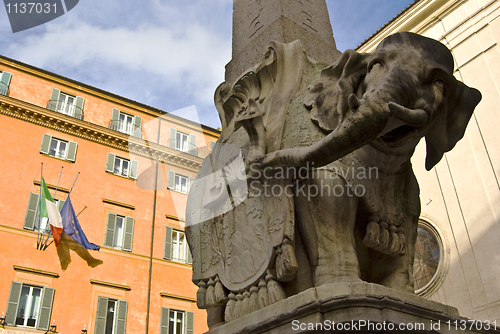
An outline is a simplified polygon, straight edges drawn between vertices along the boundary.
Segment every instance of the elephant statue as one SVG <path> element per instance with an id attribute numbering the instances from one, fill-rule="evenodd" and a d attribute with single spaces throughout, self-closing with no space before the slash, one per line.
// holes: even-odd
<path id="1" fill-rule="evenodd" d="M 330 67 L 306 57 L 299 41 L 288 44 L 272 43 L 263 60 L 243 74 L 232 87 L 222 84 L 216 91 L 216 104 L 222 121 L 222 133 L 212 153 L 204 162 L 189 194 L 186 225 L 188 240 L 193 256 L 193 282 L 199 286 L 197 298 L 198 306 L 209 310 L 209 324 L 228 322 L 309 288 L 331 283 L 366 281 L 402 291 L 413 292 L 413 257 L 420 211 L 419 190 L 410 159 L 419 140 L 425 136 L 427 152 L 425 166 L 428 171 L 462 138 L 474 109 L 481 99 L 480 92 L 455 79 L 453 75 L 454 62 L 450 51 L 440 42 L 412 33 L 397 33 L 384 39 L 371 54 L 347 50 Z"/>

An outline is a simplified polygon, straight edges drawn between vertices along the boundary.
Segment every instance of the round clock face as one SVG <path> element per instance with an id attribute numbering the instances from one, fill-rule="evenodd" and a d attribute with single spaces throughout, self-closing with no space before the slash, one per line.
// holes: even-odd
<path id="1" fill-rule="evenodd" d="M 429 283 L 436 273 L 439 264 L 440 256 L 440 245 L 437 239 L 433 233 L 425 227 L 419 226 L 417 240 L 415 245 L 414 272 L 414 289 L 417 290 L 421 289 L 428 283 Z"/>

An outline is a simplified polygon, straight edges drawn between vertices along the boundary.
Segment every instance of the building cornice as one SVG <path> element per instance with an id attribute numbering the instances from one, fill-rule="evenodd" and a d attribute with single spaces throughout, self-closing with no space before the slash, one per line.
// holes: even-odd
<path id="1" fill-rule="evenodd" d="M 203 159 L 160 145 L 138 138 L 132 137 L 110 129 L 88 122 L 84 121 L 31 104 L 12 98 L 0 95 L 0 114 L 15 118 L 27 122 L 51 129 L 103 145 L 153 160 L 157 159 L 167 164 L 194 172 L 198 172 Z"/>
<path id="2" fill-rule="evenodd" d="M 26 272 L 32 274 L 45 276 L 55 278 L 59 278 L 59 274 L 57 273 L 47 271 L 38 269 L 36 269 L 25 267 L 14 265 L 13 268 L 16 271 Z"/>
<path id="3" fill-rule="evenodd" d="M 101 281 L 93 279 L 90 279 L 90 283 L 96 285 L 98 285 L 107 287 L 129 291 L 131 290 L 131 288 L 130 286 L 116 283 Z"/>
<path id="4" fill-rule="evenodd" d="M 163 292 L 160 292 L 160 296 L 163 298 L 170 298 L 179 300 L 186 301 L 194 303 L 196 302 L 196 298 L 195 298 L 184 296 L 177 295 Z"/>

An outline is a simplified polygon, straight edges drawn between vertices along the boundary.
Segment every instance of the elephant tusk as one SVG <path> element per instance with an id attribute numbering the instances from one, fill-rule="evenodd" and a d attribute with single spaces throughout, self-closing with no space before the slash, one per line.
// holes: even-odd
<path id="1" fill-rule="evenodd" d="M 422 109 L 410 109 L 393 102 L 389 102 L 388 105 L 390 111 L 394 116 L 408 125 L 415 127 L 420 127 L 424 125 L 428 120 L 428 116 L 426 112 Z"/>
<path id="2" fill-rule="evenodd" d="M 358 99 L 358 97 L 354 94 L 350 94 L 348 98 L 348 105 L 351 110 L 356 110 L 362 105 L 362 101 Z"/>

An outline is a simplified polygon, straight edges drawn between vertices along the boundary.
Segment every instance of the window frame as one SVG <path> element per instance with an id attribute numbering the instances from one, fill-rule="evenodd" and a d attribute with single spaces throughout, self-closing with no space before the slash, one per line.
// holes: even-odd
<path id="1" fill-rule="evenodd" d="M 128 305 L 128 301 L 114 298 L 110 298 L 102 296 L 98 296 L 94 330 L 94 334 L 107 334 L 108 324 L 109 303 L 114 302 L 113 318 L 113 322 L 111 326 L 111 334 L 125 334 L 126 330 L 127 321 Z"/>
<path id="2" fill-rule="evenodd" d="M 135 218 L 129 216 L 119 215 L 112 212 L 107 212 L 106 227 L 103 246 L 110 248 L 125 251 L 132 252 L 133 242 L 134 227 L 135 223 Z M 115 244 L 117 228 L 116 230 L 116 221 L 118 217 L 123 218 L 123 222 L 121 235 L 122 245 L 117 245 Z"/>
<path id="3" fill-rule="evenodd" d="M 167 307 L 161 307 L 160 324 L 160 334 L 169 334 L 171 325 L 170 320 L 170 313 L 174 311 L 174 314 L 182 314 L 182 334 L 194 334 L 194 312 L 175 309 L 171 309 Z M 175 334 L 175 327 L 173 330 Z M 173 323 L 176 325 L 176 322 Z"/>
<path id="4" fill-rule="evenodd" d="M 192 264 L 192 255 L 188 244 L 186 235 L 184 231 L 167 226 L 165 226 L 165 234 L 164 255 L 164 259 L 181 263 Z M 177 233 L 178 236 L 182 234 L 184 238 L 183 247 L 183 258 L 174 258 L 174 248 L 179 247 L 179 243 L 174 243 L 174 233 Z M 178 249 L 177 253 L 180 254 L 180 250 Z M 179 240 L 179 237 L 176 238 Z"/>
<path id="5" fill-rule="evenodd" d="M 110 129 L 122 133 L 139 138 L 142 138 L 142 117 L 125 112 L 115 108 L 113 108 L 112 111 L 110 125 Z M 129 123 L 128 121 L 122 123 L 121 116 L 124 116 L 125 120 L 131 119 Z"/>
<path id="6" fill-rule="evenodd" d="M 195 178 L 183 175 L 170 170 L 168 171 L 167 182 L 167 188 L 174 191 L 185 194 L 188 194 L 190 190 L 191 186 L 194 181 Z M 181 190 L 177 189 L 176 182 L 177 177 L 182 177 L 187 179 L 186 190 L 185 192 Z"/>
<path id="7" fill-rule="evenodd" d="M 106 166 L 106 172 L 119 176 L 136 180 L 137 179 L 138 171 L 138 161 L 131 159 L 120 157 L 112 153 L 108 153 L 107 155 Z M 128 171 L 127 175 L 124 175 L 122 170 L 121 169 L 120 173 L 116 173 L 115 170 L 116 159 L 120 159 L 120 160 L 124 161 L 128 161 L 129 165 L 128 167 Z M 123 166 L 123 162 L 122 162 L 121 166 Z"/>
<path id="8" fill-rule="evenodd" d="M 70 161 L 71 162 L 75 162 L 77 152 L 78 144 L 75 142 L 60 138 L 44 133 L 42 137 L 42 140 L 40 148 L 40 153 L 62 160 Z M 52 147 L 52 142 L 56 140 L 59 144 L 57 146 L 58 148 L 60 143 L 66 143 L 66 147 L 63 156 L 51 153 Z"/>
<path id="9" fill-rule="evenodd" d="M 58 98 L 55 112 L 56 111 L 58 112 L 69 116 L 74 117 L 75 113 L 76 102 L 77 96 L 63 92 L 59 92 L 59 100 Z M 68 101 L 71 97 L 73 100 L 70 104 Z"/>

